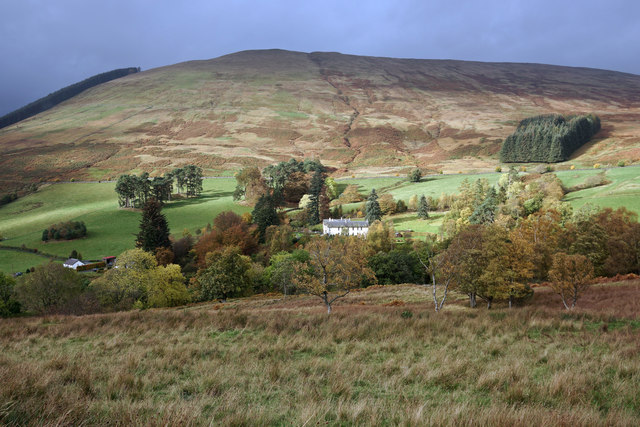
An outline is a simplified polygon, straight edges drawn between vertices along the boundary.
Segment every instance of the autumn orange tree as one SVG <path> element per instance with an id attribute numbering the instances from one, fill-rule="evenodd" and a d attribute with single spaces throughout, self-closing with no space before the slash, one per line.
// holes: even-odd
<path id="1" fill-rule="evenodd" d="M 587 257 L 583 255 L 568 255 L 562 252 L 554 254 L 553 265 L 549 273 L 552 289 L 561 297 L 564 307 L 569 310 L 574 308 L 579 297 L 591 283 L 593 276 L 593 266 Z"/>
<path id="2" fill-rule="evenodd" d="M 443 266 L 443 271 L 452 271 L 452 283 L 459 292 L 467 294 L 469 298 L 470 307 L 474 309 L 477 305 L 477 295 L 484 295 L 482 288 L 484 284 L 481 278 L 487 264 L 487 257 L 483 247 L 483 226 L 479 225 L 469 225 L 462 229 L 452 240 L 446 252 L 447 263 Z"/>
<path id="3" fill-rule="evenodd" d="M 332 310 L 332 305 L 336 300 L 346 296 L 353 289 L 359 287 L 364 279 L 376 283 L 375 273 L 367 265 L 367 251 L 365 241 L 357 237 L 337 236 L 330 238 L 319 237 L 312 239 L 304 248 L 309 254 L 308 263 L 295 265 L 293 283 L 298 289 L 321 298 L 327 309 L 329 315 Z"/>
<path id="4" fill-rule="evenodd" d="M 551 267 L 553 254 L 557 249 L 562 231 L 560 225 L 561 216 L 556 210 L 549 210 L 535 213 L 520 221 L 518 227 L 514 229 L 511 235 L 512 240 L 518 243 L 520 246 L 531 245 L 532 250 L 530 259 L 533 265 L 533 277 L 539 280 L 545 280 Z"/>
<path id="5" fill-rule="evenodd" d="M 482 285 L 479 289 L 479 296 L 486 300 L 489 309 L 494 300 L 508 300 L 510 309 L 515 299 L 529 296 L 533 293 L 527 282 L 532 278 L 534 266 L 532 262 L 534 251 L 532 242 L 522 239 L 515 231 L 510 233 L 503 228 L 496 226 L 486 226 L 483 235 L 483 249 L 487 262 L 480 278 Z"/>
<path id="6" fill-rule="evenodd" d="M 242 254 L 249 255 L 257 251 L 258 243 L 255 234 L 255 227 L 249 224 L 239 215 L 231 211 L 226 211 L 219 214 L 214 220 L 214 225 L 212 230 L 201 237 L 194 247 L 197 257 L 199 266 L 204 268 L 206 264 L 206 254 L 230 246 L 235 246 L 240 248 Z"/>
<path id="7" fill-rule="evenodd" d="M 607 257 L 605 258 L 603 268 L 606 275 L 612 276 L 616 274 L 623 274 L 633 272 L 637 272 L 640 268 L 640 225 L 638 222 L 638 215 L 623 207 L 615 210 L 608 208 L 603 209 L 595 215 L 593 219 L 606 233 L 606 239 Z"/>

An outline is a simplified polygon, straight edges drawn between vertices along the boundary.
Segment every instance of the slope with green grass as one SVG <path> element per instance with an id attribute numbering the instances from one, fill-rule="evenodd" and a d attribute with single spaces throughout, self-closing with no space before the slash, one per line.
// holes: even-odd
<path id="1" fill-rule="evenodd" d="M 127 249 L 133 248 L 140 219 L 140 212 L 132 210 L 120 209 L 114 189 L 115 183 L 69 183 L 45 186 L 35 193 L 0 208 L 0 233 L 5 239 L 1 245 L 18 247 L 22 246 L 65 257 L 74 249 L 82 253 L 85 259 L 98 259 L 104 256 L 116 255 Z M 163 210 L 168 220 L 171 232 L 179 237 L 186 228 L 192 233 L 210 223 L 219 212 L 231 209 L 240 213 L 252 210 L 233 202 L 232 195 L 236 180 L 229 178 L 204 180 L 202 197 L 195 199 L 183 199 L 169 203 Z M 80 220 L 85 222 L 88 232 L 88 237 L 71 241 L 41 242 L 42 231 L 51 224 L 70 220 Z M 0 269 L 7 271 L 12 261 L 4 261 L 0 258 Z"/>

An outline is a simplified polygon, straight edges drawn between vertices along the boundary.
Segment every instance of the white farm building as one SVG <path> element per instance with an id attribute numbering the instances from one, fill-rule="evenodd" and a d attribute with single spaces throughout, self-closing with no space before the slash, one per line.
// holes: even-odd
<path id="1" fill-rule="evenodd" d="M 369 222 L 366 220 L 361 220 L 357 221 L 348 219 L 325 219 L 323 222 L 323 235 L 338 235 L 361 236 L 366 236 L 369 228 Z"/>

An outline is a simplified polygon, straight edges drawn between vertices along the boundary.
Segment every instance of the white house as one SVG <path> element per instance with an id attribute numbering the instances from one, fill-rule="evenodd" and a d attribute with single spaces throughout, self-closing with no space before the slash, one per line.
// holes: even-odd
<path id="1" fill-rule="evenodd" d="M 323 222 L 323 235 L 338 235 L 361 236 L 366 236 L 368 231 L 369 223 L 367 220 L 356 221 L 348 219 L 325 219 Z"/>
<path id="2" fill-rule="evenodd" d="M 68 260 L 64 262 L 63 266 L 67 268 L 70 268 L 75 270 L 80 266 L 87 265 L 84 262 L 74 258 L 69 258 Z"/>

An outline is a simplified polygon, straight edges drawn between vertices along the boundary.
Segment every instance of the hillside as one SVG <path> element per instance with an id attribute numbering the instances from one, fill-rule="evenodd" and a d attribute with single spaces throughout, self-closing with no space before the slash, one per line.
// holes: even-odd
<path id="1" fill-rule="evenodd" d="M 128 171 L 146 170 L 158 173 L 187 162 L 204 166 L 209 174 L 219 174 L 249 164 L 267 164 L 293 157 L 315 157 L 343 172 L 367 173 L 394 172 L 417 165 L 436 171 L 487 170 L 494 168 L 502 140 L 513 132 L 519 120 L 536 114 L 596 113 L 602 120 L 602 130 L 571 159 L 584 164 L 617 162 L 621 157 L 630 161 L 640 159 L 640 76 L 609 71 L 544 65 L 362 57 L 330 53 L 304 53 L 275 50 L 241 52 L 210 60 L 187 62 L 141 72 L 94 87 L 48 111 L 0 130 L 0 188 L 11 188 L 26 181 L 61 179 L 108 179 Z"/>
<path id="2" fill-rule="evenodd" d="M 209 303 L 177 308 L 90 315 L 0 319 L 0 403 L 0 423 L 4 425 L 101 425 L 106 424 L 185 425 L 466 425 L 572 425 L 581 426 L 636 425 L 640 415 L 638 341 L 640 323 L 638 319 L 638 280 L 591 287 L 571 314 L 562 309 L 558 297 L 545 288 L 537 288 L 534 297 L 523 308 L 468 309 L 453 293 L 443 312 L 435 315 L 428 288 L 412 285 L 373 287 L 353 293 L 337 304 L 334 313 L 327 317 L 317 297 L 269 295 L 230 301 L 224 304 Z"/>

